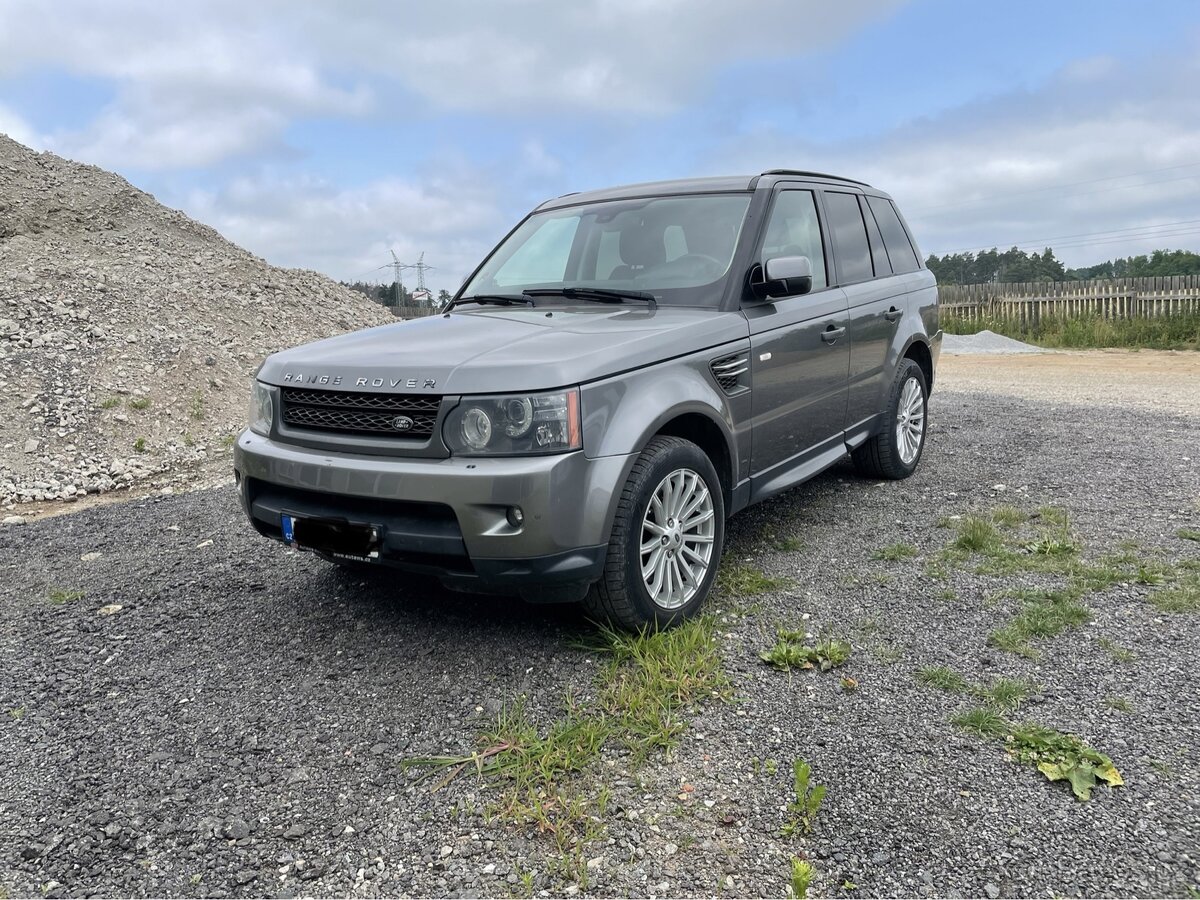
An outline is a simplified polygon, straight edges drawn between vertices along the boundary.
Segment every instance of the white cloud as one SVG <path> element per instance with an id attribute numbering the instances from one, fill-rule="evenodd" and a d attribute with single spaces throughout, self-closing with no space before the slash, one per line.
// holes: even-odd
<path id="1" fill-rule="evenodd" d="M 14 111 L 0 103 L 0 134 L 4 134 L 16 141 L 34 149 L 43 149 L 41 139 L 36 133 L 33 127 Z"/>
<path id="2" fill-rule="evenodd" d="M 889 191 L 900 203 L 925 253 L 1043 241 L 1071 266 L 1167 246 L 1200 249 L 1200 234 L 1172 234 L 1166 237 L 1095 234 L 1112 230 L 1195 219 L 1200 203 L 1200 96 L 1191 87 L 1200 82 L 1200 63 L 1193 52 L 1180 57 L 1118 61 L 1099 59 L 1073 64 L 1043 86 L 953 110 L 932 119 L 919 119 L 874 140 L 836 146 L 800 139 L 765 129 L 718 146 L 710 158 L 714 170 L 754 171 L 785 160 L 803 160 L 805 167 L 861 178 Z"/>
<path id="3" fill-rule="evenodd" d="M 314 268 L 344 280 L 390 281 L 391 250 L 404 262 L 415 262 L 422 251 L 431 251 L 425 260 L 438 268 L 427 277 L 431 288 L 455 290 L 481 257 L 512 224 L 501 211 L 505 199 L 498 195 L 497 179 L 465 171 L 446 177 L 420 180 L 383 179 L 359 188 L 344 189 L 316 179 L 240 179 L 217 191 L 195 191 L 182 203 L 186 212 L 218 229 L 226 237 L 279 265 Z"/>
<path id="4" fill-rule="evenodd" d="M 420 98 L 429 107 L 521 116 L 600 111 L 615 116 L 643 116 L 671 112 L 704 91 L 713 73 L 729 61 L 823 48 L 899 4 L 900 0 L 755 0 L 751 4 L 693 3 L 680 0 L 512 0 L 484 3 L 462 0 L 400 5 L 382 0 L 345 5 L 274 0 L 214 0 L 201 4 L 164 3 L 159 0 L 61 0 L 50 15 L 43 4 L 13 0 L 0 4 L 0 77 L 56 66 L 80 76 L 103 78 L 114 86 L 117 99 L 83 129 L 54 135 L 54 149 L 104 165 L 164 168 L 199 166 L 277 146 L 290 122 L 305 116 L 397 115 Z M 804 35 L 821 35 L 820 43 L 800 44 L 797 29 L 754 27 L 771 20 L 802 22 Z M 361 81 L 365 76 L 397 96 L 375 97 Z M 352 88 L 341 84 L 349 72 L 357 82 Z"/>

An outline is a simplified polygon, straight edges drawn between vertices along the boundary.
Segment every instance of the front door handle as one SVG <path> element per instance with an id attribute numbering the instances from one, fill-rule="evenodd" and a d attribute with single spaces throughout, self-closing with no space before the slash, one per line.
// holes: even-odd
<path id="1" fill-rule="evenodd" d="M 902 316 L 902 311 L 893 307 L 883 313 L 883 317 L 889 321 L 894 322 Z"/>
<path id="2" fill-rule="evenodd" d="M 825 342 L 830 344 L 834 343 L 845 334 L 846 327 L 836 327 L 831 324 L 821 333 L 821 339 Z"/>

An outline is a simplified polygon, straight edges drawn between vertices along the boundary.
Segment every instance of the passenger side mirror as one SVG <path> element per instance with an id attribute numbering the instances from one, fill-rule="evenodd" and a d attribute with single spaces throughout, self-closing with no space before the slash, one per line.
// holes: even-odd
<path id="1" fill-rule="evenodd" d="M 767 297 L 784 297 L 809 293 L 812 288 L 813 273 L 811 260 L 806 256 L 787 256 L 768 259 L 765 264 L 765 279 L 762 285 L 763 295 Z"/>

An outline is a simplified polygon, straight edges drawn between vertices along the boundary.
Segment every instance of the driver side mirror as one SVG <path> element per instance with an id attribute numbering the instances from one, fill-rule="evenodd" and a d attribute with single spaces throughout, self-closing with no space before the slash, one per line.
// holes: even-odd
<path id="1" fill-rule="evenodd" d="M 786 256 L 768 259 L 763 268 L 763 281 L 753 285 L 755 294 L 764 299 L 802 295 L 811 292 L 813 276 L 811 260 L 806 256 Z"/>

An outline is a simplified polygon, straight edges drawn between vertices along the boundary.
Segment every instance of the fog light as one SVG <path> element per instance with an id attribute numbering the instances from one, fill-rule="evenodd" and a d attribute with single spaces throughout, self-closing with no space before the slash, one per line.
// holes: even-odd
<path id="1" fill-rule="evenodd" d="M 507 509 L 506 517 L 508 521 L 514 528 L 518 528 L 523 524 L 524 516 L 523 512 L 520 507 L 512 506 Z"/>

